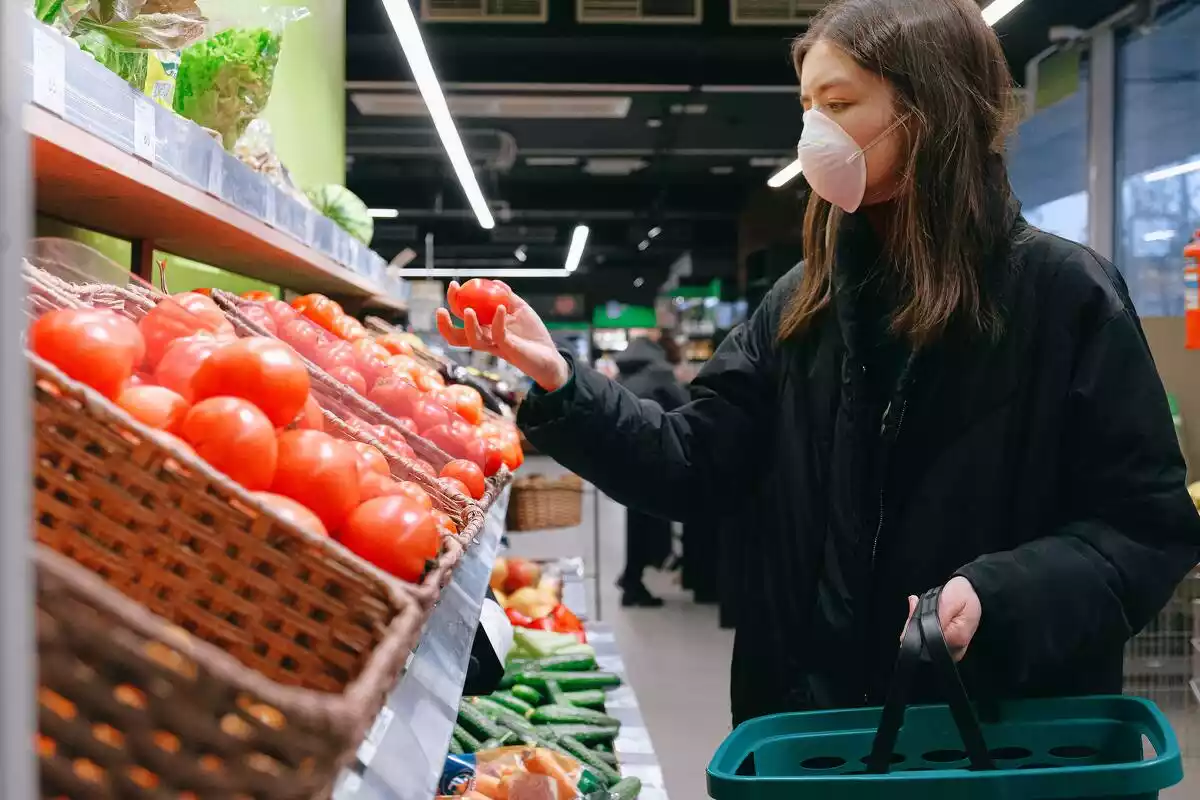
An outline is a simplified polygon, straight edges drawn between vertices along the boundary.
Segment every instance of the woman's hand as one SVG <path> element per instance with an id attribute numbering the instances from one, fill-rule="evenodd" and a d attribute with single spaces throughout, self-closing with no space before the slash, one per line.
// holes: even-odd
<path id="1" fill-rule="evenodd" d="M 955 661 L 961 661 L 977 631 L 981 620 L 982 610 L 980 601 L 971 583 L 963 577 L 955 577 L 945 585 L 940 596 L 938 608 L 939 619 L 947 646 Z M 908 602 L 909 607 L 908 620 L 910 621 L 918 605 L 918 597 L 909 595 Z M 906 620 L 905 631 L 908 624 Z"/>
<path id="2" fill-rule="evenodd" d="M 465 328 L 454 328 L 449 311 L 438 308 L 436 319 L 439 332 L 451 346 L 466 347 L 492 354 L 506 361 L 527 375 L 546 391 L 553 391 L 564 385 L 570 377 L 570 366 L 559 352 L 543 322 L 527 303 L 509 289 L 513 308 L 499 307 L 491 325 L 487 327 L 481 325 L 473 309 L 467 308 L 462 315 Z M 459 310 L 458 293 L 460 288 L 458 282 L 450 282 L 447 294 L 448 306 Z"/>

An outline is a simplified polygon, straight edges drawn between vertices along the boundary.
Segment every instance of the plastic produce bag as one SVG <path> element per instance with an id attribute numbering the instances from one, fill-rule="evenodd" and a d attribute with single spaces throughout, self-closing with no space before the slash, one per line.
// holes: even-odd
<path id="1" fill-rule="evenodd" d="M 238 19 L 248 21 L 224 30 L 187 48 L 182 54 L 177 79 L 174 107 L 176 112 L 204 127 L 219 132 L 226 148 L 231 150 L 252 120 L 264 111 L 269 100 L 282 45 L 282 34 L 286 25 L 308 15 L 307 9 L 297 7 L 261 8 L 258 14 L 238 13 Z M 254 16 L 261 20 L 260 25 L 249 22 Z"/>
<path id="2" fill-rule="evenodd" d="M 306 194 L 295 185 L 288 170 L 282 163 L 277 154 L 270 124 L 265 119 L 256 119 L 249 124 L 245 132 L 237 142 L 232 152 L 237 158 L 256 172 L 264 176 L 298 202 L 307 208 L 313 207 Z"/>
<path id="3" fill-rule="evenodd" d="M 82 50 L 90 54 L 101 64 L 122 78 L 138 91 L 143 91 L 147 79 L 148 69 L 148 53 L 143 50 L 132 50 L 117 46 L 108 35 L 100 30 L 86 30 L 73 37 Z"/>
<path id="4" fill-rule="evenodd" d="M 344 186 L 336 185 L 326 185 L 307 191 L 309 199 L 316 210 L 330 219 L 354 237 L 369 246 L 374 235 L 374 222 L 365 203 Z"/>

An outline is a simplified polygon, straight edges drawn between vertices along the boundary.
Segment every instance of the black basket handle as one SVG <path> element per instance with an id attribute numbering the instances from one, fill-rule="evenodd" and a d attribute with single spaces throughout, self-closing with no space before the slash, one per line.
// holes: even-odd
<path id="1" fill-rule="evenodd" d="M 867 774 L 886 774 L 890 768 L 892 755 L 908 704 L 912 681 L 917 665 L 923 661 L 931 663 L 937 673 L 951 712 L 974 770 L 995 770 L 995 765 L 989 754 L 976 713 L 970 702 L 955 663 L 944 638 L 938 615 L 938 608 L 942 587 L 936 587 L 922 596 L 903 636 L 893 678 L 867 763 Z"/>

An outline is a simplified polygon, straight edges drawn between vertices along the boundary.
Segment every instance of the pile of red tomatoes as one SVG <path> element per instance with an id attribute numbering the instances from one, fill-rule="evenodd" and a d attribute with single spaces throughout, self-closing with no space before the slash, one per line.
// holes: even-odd
<path id="1" fill-rule="evenodd" d="M 351 550 L 401 579 L 419 582 L 429 562 L 440 554 L 442 537 L 458 533 L 452 518 L 434 506 L 433 498 L 418 484 L 393 478 L 385 453 L 368 444 L 337 439 L 324 432 L 324 415 L 310 392 L 309 370 L 290 345 L 270 337 L 238 338 L 224 313 L 208 298 L 198 293 L 183 293 L 163 300 L 137 323 L 111 310 L 59 309 L 39 317 L 29 331 L 29 348 L 74 379 L 91 386 L 178 449 L 189 450 L 238 483 L 277 514 L 312 534 L 331 535 Z M 484 490 L 484 468 L 472 460 L 447 463 L 440 479 L 469 496 L 481 497 Z M 246 308 L 264 328 L 281 334 L 301 316 L 287 304 L 272 299 Z M 374 437 L 434 476 L 432 468 L 416 459 L 403 434 L 386 425 L 370 430 Z"/>

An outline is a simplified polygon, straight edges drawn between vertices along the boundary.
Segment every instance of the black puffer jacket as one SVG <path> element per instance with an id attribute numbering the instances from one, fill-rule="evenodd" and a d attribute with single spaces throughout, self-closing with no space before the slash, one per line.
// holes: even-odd
<path id="1" fill-rule="evenodd" d="M 665 410 L 670 411 L 689 402 L 689 394 L 678 381 L 662 347 L 647 339 L 634 339 L 625 350 L 616 356 L 614 360 L 619 370 L 618 382 L 639 398 L 656 402 Z"/>
<path id="2" fill-rule="evenodd" d="M 879 255 L 864 245 L 864 224 L 853 216 L 839 233 L 832 308 L 807 334 L 779 343 L 779 319 L 800 273 L 785 275 L 747 324 L 733 333 L 691 386 L 691 403 L 665 414 L 585 366 L 575 364 L 572 382 L 553 394 L 535 394 L 522 406 L 519 420 L 533 444 L 625 504 L 677 519 L 734 507 L 742 520 L 737 534 L 746 565 L 732 676 L 734 721 L 774 712 L 883 703 L 906 613 L 906 598 L 961 574 L 970 580 L 982 601 L 982 623 L 963 666 L 969 692 L 1002 697 L 1072 695 L 1121 691 L 1123 644 L 1159 610 L 1200 556 L 1200 520 L 1184 489 L 1184 468 L 1162 386 L 1122 279 L 1112 266 L 1085 248 L 1015 222 L 1010 247 L 988 270 L 1008 325 L 995 345 L 955 329 L 910 361 L 901 354 L 894 396 L 880 396 L 863 370 L 878 350 L 861 344 L 871 319 L 864 320 L 853 276 Z M 937 700 L 926 686 L 917 698 Z"/>

